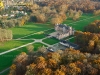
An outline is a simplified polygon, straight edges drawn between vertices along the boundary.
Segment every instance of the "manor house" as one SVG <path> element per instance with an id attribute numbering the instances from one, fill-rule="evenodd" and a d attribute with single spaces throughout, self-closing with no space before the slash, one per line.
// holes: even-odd
<path id="1" fill-rule="evenodd" d="M 57 24 L 56 23 L 55 28 L 56 33 L 57 31 L 56 38 L 60 40 L 61 39 L 65 38 L 69 36 L 74 35 L 75 30 L 71 27 L 65 24 Z"/>

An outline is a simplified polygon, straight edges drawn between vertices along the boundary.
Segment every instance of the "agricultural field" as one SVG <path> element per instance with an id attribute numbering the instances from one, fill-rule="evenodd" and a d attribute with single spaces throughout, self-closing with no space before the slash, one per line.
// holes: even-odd
<path id="1" fill-rule="evenodd" d="M 54 28 L 54 26 L 52 25 L 49 24 L 51 23 L 43 24 L 27 23 L 25 25 L 21 27 L 11 28 L 9 28 L 13 31 L 14 39 L 22 38 L 23 39 L 31 39 L 29 40 L 14 40 L 2 43 L 2 45 L 0 42 L 0 52 L 3 52 L 16 47 L 32 42 L 33 42 L 35 38 L 36 39 L 40 40 L 46 37 L 44 33 L 48 34 L 54 32 L 54 29 L 51 28 Z M 80 16 L 80 20 L 76 21 L 73 21 L 73 20 L 69 18 L 65 21 L 64 20 L 63 24 L 66 24 L 71 26 L 76 30 L 84 31 L 84 27 L 95 20 L 96 20 L 100 19 L 100 16 L 94 16 L 91 14 L 83 14 L 81 18 Z M 21 53 L 22 52 L 26 52 L 27 54 L 28 50 L 27 52 L 26 47 L 24 47 L 19 49 L 18 49 L 14 51 L 10 52 L 0 56 L 0 71 L 1 71 L 9 67 L 10 67 L 11 63 L 12 65 L 13 60 L 16 56 L 17 55 Z M 45 43 L 46 43 L 50 45 L 51 45 L 55 44 L 59 42 L 60 41 L 54 38 L 47 38 L 41 41 Z M 34 50 L 35 51 L 39 48 L 37 47 L 43 46 L 43 45 L 47 47 L 47 46 L 39 42 L 36 42 L 32 45 L 35 47 Z M 74 38 L 69 40 L 72 42 L 74 42 Z M 52 29 L 50 31 L 47 29 Z M 44 31 L 47 30 L 49 31 Z M 33 40 L 31 40 L 32 38 Z M 37 33 L 38 32 L 40 33 Z M 33 34 L 35 35 L 32 35 Z M 27 36 L 28 35 L 30 36 Z"/>

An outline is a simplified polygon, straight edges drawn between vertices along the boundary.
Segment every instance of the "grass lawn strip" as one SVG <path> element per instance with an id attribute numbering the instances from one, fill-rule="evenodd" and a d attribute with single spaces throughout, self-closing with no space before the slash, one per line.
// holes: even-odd
<path id="1" fill-rule="evenodd" d="M 48 44 L 51 45 L 55 44 L 59 42 L 60 41 L 55 38 L 46 38 L 48 39 L 44 39 L 43 42 Z"/>

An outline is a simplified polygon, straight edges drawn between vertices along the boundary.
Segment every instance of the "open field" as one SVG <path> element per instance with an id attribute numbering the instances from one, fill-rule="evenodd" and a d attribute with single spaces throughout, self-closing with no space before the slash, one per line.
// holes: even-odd
<path id="1" fill-rule="evenodd" d="M 3 52 L 11 49 L 14 48 L 18 47 L 31 42 L 35 40 L 19 40 L 21 41 L 15 40 L 10 40 L 12 41 L 8 41 L 6 42 L 0 43 L 0 52 Z"/>
<path id="2" fill-rule="evenodd" d="M 47 30 L 53 27 L 53 26 L 49 24 L 45 24 L 31 23 L 27 23 L 23 26 L 21 27 L 9 28 L 12 30 L 14 38 L 15 39 L 22 37 L 26 35 L 32 34 L 36 32 Z"/>
<path id="3" fill-rule="evenodd" d="M 42 39 L 46 37 L 45 33 L 46 34 L 49 34 L 55 31 L 53 30 L 55 29 L 50 29 L 52 30 L 43 31 L 36 33 L 33 35 L 28 36 L 23 38 L 24 39 Z"/>
<path id="4" fill-rule="evenodd" d="M 27 35 L 32 34 L 36 32 L 38 32 L 46 30 L 53 28 L 55 27 L 51 25 L 46 23 L 47 24 L 41 24 L 29 23 L 25 23 L 27 24 L 21 27 L 11 28 L 9 28 L 13 31 L 14 39 L 15 39 L 23 37 Z M 95 20 L 100 19 L 100 16 L 94 16 L 94 17 L 95 18 L 91 18 L 89 17 L 93 17 L 93 16 L 92 14 L 83 14 L 82 18 L 81 16 L 80 19 L 80 20 L 76 22 L 77 21 L 74 21 L 68 18 L 65 22 L 62 23 L 66 24 L 65 23 L 71 26 L 77 30 L 84 31 L 84 27 Z M 25 47 L 23 48 L 21 48 L 6 54 L 0 56 L 0 71 L 1 71 L 9 67 L 9 65 L 10 67 L 12 63 L 14 58 L 16 57 L 16 55 L 20 54 L 22 52 L 28 52 Z M 0 44 L 1 45 L 0 48 L 0 52 L 8 50 L 22 45 L 25 44 L 32 42 L 32 40 L 26 40 L 28 41 L 24 40 L 23 41 L 21 40 L 19 41 L 15 40 L 17 41 L 12 40 L 14 41 L 10 41 L 3 43 L 5 44 Z M 49 38 L 45 39 L 42 41 L 48 44 L 52 45 L 59 42 L 57 39 L 52 38 Z M 36 35 L 32 35 L 24 38 L 25 40 L 25 38 L 29 39 L 33 38 L 31 39 L 41 39 L 45 37 L 44 34 L 34 34 Z M 35 52 L 37 50 L 39 46 L 43 46 L 43 44 L 38 42 L 39 43 L 35 43 L 33 44 L 35 48 L 34 47 Z M 44 33 L 48 34 L 54 32 L 54 30 L 52 30 L 48 32 L 47 31 Z M 74 39 L 70 39 L 71 42 L 74 42 Z"/>
<path id="5" fill-rule="evenodd" d="M 42 32 L 41 34 L 36 34 L 23 38 L 26 39 L 41 39 L 45 38 L 45 36 Z"/>
<path id="6" fill-rule="evenodd" d="M 13 51 L 11 52 L 0 56 L 0 71 L 1 71 L 7 68 L 12 65 L 13 59 L 17 56 L 15 55 L 19 55 L 21 52 L 25 52 L 28 53 L 28 49 L 27 51 L 26 47 L 22 48 L 21 48 L 15 51 Z M 38 48 L 43 46 L 47 47 L 47 46 L 41 43 L 37 42 L 33 44 L 34 48 L 34 51 L 37 51 Z"/>

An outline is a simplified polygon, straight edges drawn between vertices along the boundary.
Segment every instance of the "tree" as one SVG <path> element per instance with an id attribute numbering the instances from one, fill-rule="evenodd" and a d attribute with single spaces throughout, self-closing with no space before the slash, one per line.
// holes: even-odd
<path id="1" fill-rule="evenodd" d="M 55 75 L 66 75 L 63 71 L 57 70 L 56 70 L 54 74 Z"/>
<path id="2" fill-rule="evenodd" d="M 68 70 L 67 74 L 68 73 L 70 75 L 76 75 L 80 73 L 81 73 L 81 69 L 77 67 L 75 63 L 70 63 L 67 68 Z"/>
<path id="3" fill-rule="evenodd" d="M 46 16 L 44 15 L 46 14 L 38 14 L 37 16 L 36 14 L 37 22 L 41 23 L 45 23 L 47 20 Z"/>
<path id="4" fill-rule="evenodd" d="M 0 30 L 0 42 L 11 40 L 12 40 L 13 36 L 12 35 L 12 31 L 11 30 L 1 29 Z"/>
<path id="5" fill-rule="evenodd" d="M 31 44 L 27 46 L 27 50 L 30 52 L 32 52 L 34 48 L 35 47 Z"/>
<path id="6" fill-rule="evenodd" d="M 39 52 L 43 53 L 43 54 L 47 52 L 47 50 L 45 46 L 41 46 L 43 47 L 39 47 L 38 50 Z"/>
<path id="7" fill-rule="evenodd" d="M 51 22 L 53 25 L 57 24 L 61 24 L 63 22 L 62 18 L 53 18 L 52 17 Z"/>

